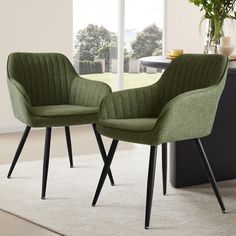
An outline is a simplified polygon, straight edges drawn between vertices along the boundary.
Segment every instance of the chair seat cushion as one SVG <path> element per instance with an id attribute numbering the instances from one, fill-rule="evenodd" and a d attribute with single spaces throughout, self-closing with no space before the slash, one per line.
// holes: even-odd
<path id="1" fill-rule="evenodd" d="M 31 114 L 30 119 L 28 125 L 32 127 L 50 127 L 67 126 L 76 125 L 89 124 L 96 123 L 97 121 L 98 107 L 89 107 L 77 105 L 52 105 L 48 106 L 33 106 L 30 111 Z"/>
<path id="2" fill-rule="evenodd" d="M 157 120 L 157 118 L 137 118 L 135 119 L 111 119 L 99 120 L 96 126 L 98 132 L 103 135 L 114 139 L 119 140 L 130 142 L 137 143 L 152 145 L 153 143 L 153 133 Z"/>
<path id="3" fill-rule="evenodd" d="M 108 119 L 100 121 L 101 124 L 107 127 L 121 130 L 134 131 L 151 131 L 154 127 L 156 123 L 157 119 L 158 118 L 138 118 L 134 119 Z"/>
<path id="4" fill-rule="evenodd" d="M 32 107 L 32 113 L 37 116 L 43 116 L 47 117 L 56 116 L 67 116 L 76 115 L 91 114 L 95 114 L 98 112 L 98 108 L 96 107 L 88 107 L 77 105 L 52 105 L 50 106 L 36 106 Z"/>

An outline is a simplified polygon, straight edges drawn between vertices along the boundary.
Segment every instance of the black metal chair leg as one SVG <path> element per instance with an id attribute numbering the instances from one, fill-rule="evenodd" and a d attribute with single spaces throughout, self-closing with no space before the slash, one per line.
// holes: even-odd
<path id="1" fill-rule="evenodd" d="M 146 199 L 146 206 L 145 223 L 145 229 L 148 229 L 150 224 L 150 220 L 152 204 L 153 194 L 155 178 L 156 163 L 157 151 L 157 146 L 151 146 L 150 151 L 149 169 L 148 174 L 147 188 Z"/>
<path id="2" fill-rule="evenodd" d="M 46 190 L 47 180 L 48 172 L 49 160 L 50 150 L 51 134 L 51 127 L 47 127 L 46 130 L 45 144 L 44 153 L 43 171 L 42 184 L 42 188 L 41 199 L 45 199 Z"/>
<path id="3" fill-rule="evenodd" d="M 23 148 L 26 140 L 30 131 L 31 127 L 27 126 L 26 127 L 20 142 L 15 154 L 14 158 L 9 171 L 7 177 L 8 178 L 10 178 L 16 164 Z"/>
<path id="4" fill-rule="evenodd" d="M 210 165 L 208 161 L 208 159 L 201 142 L 200 139 L 195 139 L 195 142 L 199 151 L 202 163 L 206 172 L 208 178 L 211 184 L 216 196 L 220 206 L 222 210 L 222 213 L 225 213 L 226 211 L 225 207 L 220 194 L 218 190 L 216 181 L 212 170 Z"/>
<path id="5" fill-rule="evenodd" d="M 162 167 L 163 183 L 163 195 L 166 195 L 167 183 L 167 143 L 163 143 L 165 144 L 162 144 Z"/>
<path id="6" fill-rule="evenodd" d="M 71 139 L 70 130 L 69 126 L 65 126 L 65 129 L 66 139 L 68 152 L 70 164 L 70 168 L 73 168 L 73 159 L 72 150 Z"/>
<path id="7" fill-rule="evenodd" d="M 97 131 L 96 128 L 96 124 L 92 124 L 95 135 L 100 151 L 102 158 L 104 162 L 105 163 L 106 163 L 106 159 L 107 157 L 105 149 L 101 136 Z M 112 174 L 111 169 L 109 169 L 108 175 L 112 186 L 116 185 L 114 184 L 114 180 Z"/>
<path id="8" fill-rule="evenodd" d="M 112 163 L 113 158 L 118 142 L 118 140 L 113 140 L 109 151 L 106 163 L 104 165 L 100 178 L 96 191 L 92 204 L 92 206 L 95 206 L 99 196 L 105 180 L 108 173 L 110 169 L 111 161 Z"/>

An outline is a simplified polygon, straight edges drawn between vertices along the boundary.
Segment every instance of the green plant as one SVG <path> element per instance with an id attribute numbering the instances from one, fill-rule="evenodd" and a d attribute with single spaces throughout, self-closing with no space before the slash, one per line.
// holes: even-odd
<path id="1" fill-rule="evenodd" d="M 236 14 L 235 10 L 236 0 L 188 0 L 192 3 L 201 8 L 200 9 L 200 10 L 205 12 L 205 13 L 202 20 L 207 19 L 209 20 L 209 29 L 208 36 L 211 40 L 213 43 L 217 44 L 220 38 L 220 37 L 224 35 L 222 28 L 223 28 L 224 20 L 228 18 L 231 19 L 236 19 Z"/>

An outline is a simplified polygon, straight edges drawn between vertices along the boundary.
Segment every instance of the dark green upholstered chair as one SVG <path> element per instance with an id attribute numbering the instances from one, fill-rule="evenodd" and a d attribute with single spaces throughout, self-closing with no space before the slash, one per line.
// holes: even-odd
<path id="1" fill-rule="evenodd" d="M 202 145 L 199 138 L 209 135 L 212 129 L 219 100 L 225 84 L 228 62 L 226 57 L 219 55 L 194 55 L 188 54 L 178 57 L 169 65 L 158 82 L 150 86 L 141 88 L 125 90 L 113 93 L 107 96 L 102 102 L 99 109 L 99 116 L 97 125 L 97 129 L 99 133 L 113 139 L 106 164 L 104 166 L 93 201 L 91 205 L 95 206 L 109 169 L 119 140 L 150 145 L 150 155 L 148 179 L 147 186 L 146 205 L 145 228 L 149 228 L 151 211 L 156 164 L 157 146 L 163 144 L 162 162 L 164 190 L 164 195 L 166 192 L 166 180 L 167 164 L 166 143 L 190 139 L 194 139 L 198 148 L 201 160 L 214 190 L 223 213 L 225 208 L 217 187 L 215 179 Z"/>
<path id="2" fill-rule="evenodd" d="M 111 89 L 107 84 L 100 82 L 87 80 L 79 76 L 68 59 L 64 55 L 56 53 L 13 53 L 9 55 L 7 66 L 9 92 L 15 117 L 25 124 L 26 128 L 17 150 L 8 174 L 9 179 L 21 152 L 28 135 L 30 131 L 31 127 L 46 127 L 46 132 L 43 169 L 42 192 L 42 200 L 45 196 L 48 171 L 51 133 L 51 128 L 61 126 L 65 127 L 65 131 L 69 157 L 71 167 L 73 167 L 72 150 L 69 126 L 87 124 L 93 124 L 94 131 L 96 136 L 103 159 L 107 157 L 100 134 L 97 133 L 95 124 L 97 121 L 98 108 L 100 103 L 104 97 L 111 93 Z M 108 173 L 113 186 L 114 183 L 111 172 Z"/>

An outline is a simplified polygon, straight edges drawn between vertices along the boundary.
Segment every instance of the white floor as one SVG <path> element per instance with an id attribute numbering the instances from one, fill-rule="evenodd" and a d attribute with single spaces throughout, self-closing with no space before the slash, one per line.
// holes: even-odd
<path id="1" fill-rule="evenodd" d="M 58 235 L 50 231 L 30 222 L 3 211 L 0 208 L 0 236 L 18 236 L 20 235 L 25 236 L 51 236 Z M 94 135 L 92 129 L 91 125 L 84 125 L 86 126 L 71 127 L 71 134 L 73 149 L 73 154 L 76 155 L 93 154 L 99 152 Z M 32 129 L 26 142 L 25 146 L 19 159 L 19 163 L 38 160 L 42 160 L 43 150 L 44 145 L 45 131 L 42 129 Z M 9 166 L 12 160 L 18 144 L 23 133 L 16 133 L 0 134 L 0 164 L 8 164 Z M 64 130 L 63 128 L 57 128 L 52 130 L 51 158 L 58 158 L 65 157 L 67 153 Z M 124 150 L 128 149 L 133 148 L 133 144 L 123 144 L 119 146 L 119 149 Z M 110 140 L 105 138 L 105 143 L 109 148 Z M 7 177 L 1 173 L 0 173 L 0 181 Z M 0 192 L 1 195 L 1 189 Z"/>
<path id="2" fill-rule="evenodd" d="M 52 146 L 52 159 L 50 163 L 47 193 L 47 200 L 40 201 L 42 163 L 39 152 L 43 152 L 37 142 L 43 142 L 44 132 L 40 131 L 33 133 L 30 140 L 34 147 L 26 146 L 21 161 L 17 166 L 11 180 L 5 178 L 11 158 L 2 161 L 0 168 L 0 187 L 1 191 L 0 198 L 0 208 L 21 216 L 55 231 L 63 235 L 84 235 L 133 235 L 222 235 L 236 235 L 236 181 L 222 181 L 219 185 L 228 213 L 224 214 L 221 213 L 216 199 L 209 185 L 204 185 L 181 189 L 175 189 L 168 186 L 168 196 L 162 195 L 160 154 L 158 159 L 151 225 L 150 231 L 143 230 L 148 160 L 149 151 L 147 146 L 121 143 L 114 159 L 112 169 L 116 185 L 112 188 L 107 180 L 105 184 L 96 208 L 90 206 L 102 166 L 101 159 L 92 131 L 88 126 L 71 129 L 75 156 L 76 168 L 70 169 L 66 155 L 64 136 L 64 131 L 59 129 L 54 131 L 54 140 Z M 0 229 L 0 235 L 56 235 L 51 232 L 11 215 L 9 225 L 6 221 Z M 0 141 L 3 141 L 5 153 L 12 152 L 11 143 L 16 139 L 16 135 L 0 136 Z M 26 156 L 34 161 L 22 162 Z M 106 138 L 105 142 L 109 146 L 110 140 Z M 61 153 L 65 158 L 59 158 Z M 5 212 L 0 212 L 0 219 L 2 215 Z M 24 223 L 16 223 L 20 221 Z"/>

